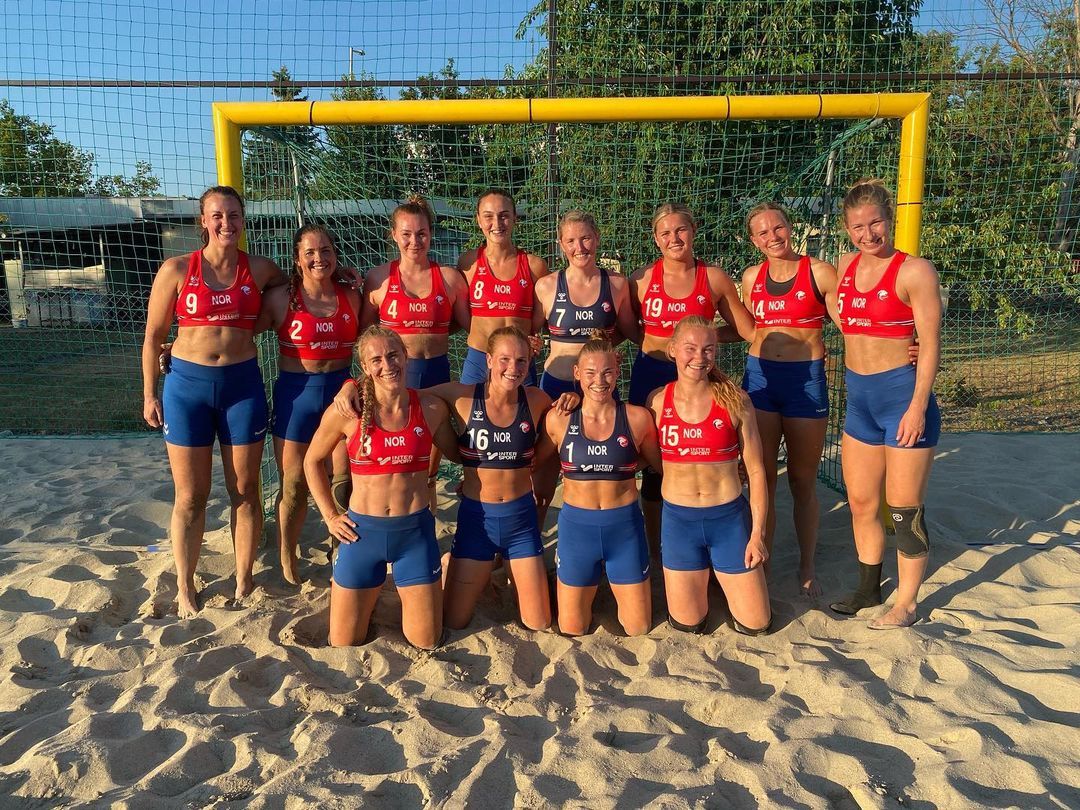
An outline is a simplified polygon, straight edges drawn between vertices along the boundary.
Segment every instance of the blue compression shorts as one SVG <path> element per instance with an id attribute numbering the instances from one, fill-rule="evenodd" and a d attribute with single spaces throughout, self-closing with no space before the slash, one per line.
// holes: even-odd
<path id="1" fill-rule="evenodd" d="M 619 585 L 642 583 L 648 578 L 650 562 L 641 509 L 636 501 L 624 506 L 605 510 L 580 508 L 564 503 L 559 512 L 556 564 L 559 582 L 574 587 L 591 587 L 599 584 L 603 568 L 610 583 Z"/>
<path id="2" fill-rule="evenodd" d="M 639 350 L 634 362 L 631 372 L 629 391 L 629 403 L 637 405 L 645 405 L 649 395 L 653 390 L 676 380 L 677 376 L 677 371 L 675 363 L 669 360 L 662 360 L 643 353 Z"/>
<path id="3" fill-rule="evenodd" d="M 746 366 L 742 382 L 743 389 L 747 391 L 756 410 L 779 413 L 782 417 L 814 419 L 828 418 L 828 393 L 824 360 L 796 361 L 770 361 L 751 355 L 746 358 Z"/>
<path id="4" fill-rule="evenodd" d="M 323 414 L 349 376 L 349 367 L 339 370 L 322 373 L 308 373 L 281 371 L 274 385 L 272 398 L 273 412 L 271 422 L 273 435 L 284 440 L 309 444 L 317 429 Z"/>
<path id="5" fill-rule="evenodd" d="M 488 378 L 488 370 L 486 362 L 487 354 L 472 347 L 468 347 L 462 368 L 460 382 L 464 384 L 473 384 L 486 382 Z M 529 369 L 525 385 L 538 387 L 538 380 L 535 361 L 529 363 Z"/>
<path id="6" fill-rule="evenodd" d="M 697 571 L 712 568 L 718 572 L 732 574 L 744 573 L 750 570 L 745 565 L 745 553 L 752 525 L 749 505 L 745 497 L 741 496 L 727 503 L 706 507 L 692 507 L 677 505 L 663 500 L 661 539 L 661 554 L 664 567 L 672 570 L 685 571 Z"/>
<path id="7" fill-rule="evenodd" d="M 406 370 L 406 387 L 418 390 L 451 381 L 451 375 L 448 354 L 436 357 L 428 358 L 408 358 Z"/>
<path id="8" fill-rule="evenodd" d="M 430 510 L 426 508 L 406 516 L 384 517 L 361 515 L 349 509 L 348 515 L 355 522 L 356 542 L 339 544 L 333 564 L 333 581 L 343 588 L 362 589 L 378 587 L 385 583 L 387 563 L 391 563 L 396 586 L 405 586 L 430 584 L 440 580 L 442 569 L 440 554 L 435 535 L 435 520 Z"/>
<path id="9" fill-rule="evenodd" d="M 196 447 L 212 446 L 216 437 L 221 445 L 245 445 L 260 442 L 264 439 L 268 423 L 268 412 L 261 374 L 256 358 L 225 366 L 207 366 L 172 357 L 169 371 L 165 376 L 162 397 L 164 423 L 163 434 L 166 442 L 177 446 Z"/>
<path id="10" fill-rule="evenodd" d="M 497 553 L 510 560 L 537 556 L 543 553 L 537 520 L 537 515 L 534 495 L 531 491 L 514 500 L 504 503 L 486 503 L 462 496 L 459 505 L 456 530 L 450 553 L 455 558 L 485 561 L 493 561 Z"/>
<path id="11" fill-rule="evenodd" d="M 896 437 L 899 424 L 910 403 L 915 388 L 916 370 L 911 364 L 867 376 L 858 374 L 848 369 L 845 374 L 847 401 L 844 433 L 865 444 L 898 447 Z M 931 393 L 925 417 L 924 435 L 913 448 L 936 447 L 940 436 L 940 413 L 935 396 Z"/>

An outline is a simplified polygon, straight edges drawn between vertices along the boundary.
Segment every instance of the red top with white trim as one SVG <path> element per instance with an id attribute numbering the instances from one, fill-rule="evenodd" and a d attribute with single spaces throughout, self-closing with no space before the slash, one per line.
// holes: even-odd
<path id="1" fill-rule="evenodd" d="M 504 317 L 530 319 L 532 315 L 534 298 L 533 293 L 534 281 L 529 264 L 527 252 L 519 249 L 517 254 L 516 273 L 512 279 L 504 281 L 495 276 L 486 259 L 485 246 L 478 248 L 475 271 L 470 286 L 469 306 L 473 317 Z"/>
<path id="2" fill-rule="evenodd" d="M 422 298 L 410 296 L 402 284 L 399 267 L 400 261 L 391 261 L 387 290 L 379 309 L 380 323 L 401 335 L 434 334 L 448 334 L 452 311 L 451 303 L 445 289 L 439 264 L 430 262 L 431 280 L 430 294 Z"/>
<path id="3" fill-rule="evenodd" d="M 799 262 L 793 284 L 783 295 L 773 295 L 768 290 L 769 264 L 767 260 L 762 264 L 750 293 L 751 310 L 757 327 L 789 327 L 811 329 L 821 329 L 827 313 L 825 304 L 819 298 L 814 288 L 810 258 L 804 255 Z"/>
<path id="4" fill-rule="evenodd" d="M 358 331 L 357 318 L 350 305 L 346 292 L 340 286 L 336 288 L 337 300 L 337 309 L 332 315 L 324 317 L 315 316 L 307 309 L 301 291 L 296 291 L 296 310 L 290 309 L 287 317 L 277 331 L 280 355 L 303 360 L 346 360 L 351 358 Z"/>
<path id="5" fill-rule="evenodd" d="M 428 470 L 432 446 L 432 436 L 427 426 L 417 392 L 409 388 L 409 419 L 401 431 L 388 431 L 378 426 L 373 420 L 362 444 L 360 426 L 346 444 L 352 473 L 358 475 L 370 475 L 419 472 Z"/>
<path id="6" fill-rule="evenodd" d="M 689 296 L 676 300 L 667 294 L 664 287 L 663 258 L 656 261 L 652 269 L 649 287 L 642 300 L 641 307 L 645 335 L 663 338 L 671 338 L 677 323 L 684 318 L 691 315 L 699 315 L 711 321 L 715 317 L 716 309 L 709 283 L 706 265 L 703 261 L 697 260 L 694 287 Z"/>
<path id="7" fill-rule="evenodd" d="M 857 289 L 854 278 L 862 253 L 856 254 L 838 284 L 837 303 L 841 321 L 841 332 L 846 335 L 857 335 L 901 339 L 911 339 L 914 334 L 914 321 L 912 308 L 901 300 L 896 292 L 896 279 L 901 265 L 908 255 L 897 250 L 877 285 L 866 293 Z"/>
<path id="8" fill-rule="evenodd" d="M 235 278 L 230 286 L 221 290 L 212 289 L 204 282 L 202 270 L 202 250 L 192 252 L 189 262 L 187 278 L 178 296 L 175 307 L 177 322 L 180 327 L 204 326 L 224 326 L 243 329 L 253 329 L 260 310 L 262 293 L 252 277 L 247 253 L 239 252 Z"/>
<path id="9" fill-rule="evenodd" d="M 711 408 L 704 421 L 697 423 L 688 423 L 680 417 L 674 403 L 674 383 L 669 383 L 665 389 L 659 424 L 659 443 L 663 463 L 717 463 L 735 460 L 739 457 L 739 439 L 731 418 L 726 408 L 713 399 Z"/>

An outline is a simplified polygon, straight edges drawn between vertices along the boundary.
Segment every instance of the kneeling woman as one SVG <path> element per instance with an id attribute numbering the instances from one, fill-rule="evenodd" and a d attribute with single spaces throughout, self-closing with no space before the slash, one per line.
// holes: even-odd
<path id="1" fill-rule="evenodd" d="M 592 620 L 592 607 L 603 568 L 618 605 L 619 620 L 625 632 L 632 636 L 647 633 L 651 627 L 650 561 L 635 478 L 640 461 L 659 467 L 659 456 L 651 413 L 645 408 L 614 400 L 620 362 L 612 343 L 599 331 L 583 345 L 573 369 L 574 379 L 583 391 L 581 406 L 570 413 L 548 412 L 540 453 L 545 457 L 558 453 L 564 482 L 563 503 L 558 522 L 559 536 L 557 560 L 559 628 L 565 635 L 587 634 Z"/>
<path id="2" fill-rule="evenodd" d="M 448 383 L 428 390 L 446 400 L 462 429 L 457 439 L 464 475 L 455 536 L 451 549 L 445 586 L 445 621 L 450 628 L 463 628 L 471 620 L 477 602 L 490 577 L 496 555 L 502 555 L 508 562 L 517 595 L 522 624 L 536 631 L 551 625 L 551 608 L 531 475 L 538 426 L 552 401 L 537 387 L 525 387 L 532 361 L 527 336 L 514 326 L 496 328 L 489 336 L 486 349 L 487 383 Z"/>
<path id="3" fill-rule="evenodd" d="M 433 515 L 428 507 L 427 473 L 433 442 L 445 453 L 456 458 L 456 444 L 445 403 L 437 398 L 406 388 L 406 349 L 400 337 L 389 329 L 372 325 L 360 336 L 358 355 L 363 377 L 363 406 L 360 419 L 344 417 L 334 408 L 327 409 L 305 457 L 304 467 L 310 491 L 332 535 L 341 542 L 334 563 L 331 593 L 329 643 L 334 646 L 360 645 L 367 637 L 370 619 L 386 577 L 386 565 L 390 562 L 402 607 L 402 629 L 407 640 L 416 647 L 430 649 L 438 645 L 442 632 L 441 565 Z M 348 512 L 337 513 L 324 468 L 341 438 L 346 437 L 353 483 Z"/>
<path id="4" fill-rule="evenodd" d="M 764 539 L 767 504 L 765 473 L 753 407 L 746 393 L 716 368 L 716 330 L 711 322 L 697 315 L 680 320 L 671 338 L 669 353 L 676 365 L 677 380 L 649 394 L 649 406 L 655 415 L 663 467 L 661 551 L 670 624 L 678 630 L 701 633 L 707 616 L 710 566 L 725 594 L 735 630 L 754 636 L 768 631 L 772 618 L 762 564 L 769 558 Z M 750 503 L 744 498 L 738 468 L 740 449 L 749 481 Z"/>

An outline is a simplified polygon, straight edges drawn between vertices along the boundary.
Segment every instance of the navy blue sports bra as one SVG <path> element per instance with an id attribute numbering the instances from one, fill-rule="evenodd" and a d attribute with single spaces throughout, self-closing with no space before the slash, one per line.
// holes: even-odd
<path id="1" fill-rule="evenodd" d="M 534 457 L 536 434 L 529 407 L 527 395 L 523 387 L 518 387 L 518 407 L 514 422 L 508 427 L 496 426 L 490 421 L 486 409 L 484 383 L 476 383 L 470 414 L 463 433 L 458 436 L 458 444 L 463 466 L 472 468 L 517 469 L 530 466 Z"/>
<path id="2" fill-rule="evenodd" d="M 548 330 L 553 340 L 569 343 L 586 343 L 594 329 L 607 331 L 609 338 L 613 336 L 617 315 L 607 272 L 600 269 L 600 288 L 596 301 L 588 306 L 579 306 L 573 303 L 568 290 L 565 271 L 558 272 L 556 293 L 547 320 Z"/>
<path id="3" fill-rule="evenodd" d="M 638 453 L 626 414 L 626 404 L 616 401 L 616 413 L 613 431 L 605 440 L 593 440 L 585 436 L 582 428 L 580 407 L 571 413 L 565 434 L 560 446 L 560 464 L 563 477 L 572 480 L 626 480 L 634 477 L 638 466 Z"/>

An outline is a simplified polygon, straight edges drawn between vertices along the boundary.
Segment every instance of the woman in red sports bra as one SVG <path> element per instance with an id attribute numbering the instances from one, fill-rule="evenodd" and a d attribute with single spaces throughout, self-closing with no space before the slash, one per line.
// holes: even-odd
<path id="1" fill-rule="evenodd" d="M 383 326 L 367 328 L 358 342 L 357 353 L 362 372 L 363 408 L 359 418 L 343 416 L 334 408 L 327 408 L 303 462 L 309 488 L 330 533 L 340 541 L 334 561 L 330 606 L 329 643 L 334 646 L 360 645 L 366 640 L 372 613 L 385 581 L 387 564 L 392 564 L 395 585 L 402 605 L 402 630 L 407 640 L 418 648 L 431 649 L 439 645 L 442 634 L 442 570 L 433 517 L 428 505 L 427 475 L 433 445 L 457 460 L 456 438 L 450 426 L 448 408 L 442 400 L 406 387 L 407 350 L 400 336 Z M 324 468 L 343 438 L 347 443 L 353 485 L 347 513 L 338 513 Z"/>
<path id="2" fill-rule="evenodd" d="M 812 597 L 821 596 L 814 561 L 818 535 L 819 505 L 816 492 L 817 472 L 824 446 L 828 421 L 828 393 L 824 362 L 825 350 L 822 332 L 824 320 L 836 311 L 836 270 L 831 264 L 794 252 L 791 241 L 791 223 L 786 211 L 777 203 L 766 202 L 753 207 L 746 218 L 748 236 L 765 259 L 745 269 L 742 278 L 743 300 L 754 319 L 756 326 L 742 383 L 755 407 L 757 423 L 762 442 L 769 501 L 764 542 L 771 553 L 776 520 L 775 503 L 780 441 L 784 440 L 787 451 L 786 475 L 793 500 L 795 530 L 800 551 L 799 580 L 802 593 Z"/>
<path id="3" fill-rule="evenodd" d="M 194 578 L 202 544 L 214 441 L 220 444 L 226 484 L 232 504 L 231 520 L 236 566 L 235 599 L 243 599 L 253 590 L 252 568 L 263 524 L 259 472 L 267 423 L 266 403 L 253 334 L 264 288 L 285 283 L 285 275 L 270 258 L 246 255 L 239 247 L 244 228 L 244 203 L 233 188 L 219 185 L 204 192 L 199 201 L 203 248 L 191 254 L 167 259 L 156 274 L 150 294 L 142 354 L 143 416 L 149 426 L 163 430 L 175 491 L 170 530 L 177 573 L 178 616 L 185 619 L 199 611 Z M 159 355 L 175 316 L 178 326 L 162 394 L 158 397 Z"/>
<path id="4" fill-rule="evenodd" d="M 857 252 L 843 256 L 838 265 L 837 309 L 845 342 L 847 408 L 841 449 L 844 480 L 851 512 L 859 569 L 859 585 L 849 597 L 830 606 L 844 616 L 881 603 L 880 581 L 886 541 L 880 515 L 883 490 L 896 538 L 898 581 L 893 608 L 868 623 L 873 630 L 907 627 L 917 621 L 917 596 L 928 564 L 929 542 L 923 507 L 934 451 L 940 432 L 940 415 L 932 389 L 939 365 L 942 306 L 937 271 L 929 261 L 898 251 L 893 243 L 894 206 L 890 195 L 880 180 L 861 180 L 852 187 L 843 201 L 844 226 Z M 919 359 L 914 369 L 909 362 L 909 351 L 918 333 Z"/>
<path id="5" fill-rule="evenodd" d="M 767 633 L 772 619 L 763 564 L 769 558 L 764 538 L 767 503 L 764 468 L 753 406 L 747 394 L 716 368 L 716 330 L 711 320 L 691 315 L 676 326 L 669 345 L 669 355 L 677 366 L 677 380 L 653 391 L 647 405 L 655 413 L 663 471 L 663 510 L 661 550 L 670 626 L 685 632 L 702 633 L 708 613 L 708 584 L 711 570 L 724 591 L 735 630 L 746 635 Z M 741 455 L 749 483 L 749 504 L 744 496 L 738 467 Z"/>
<path id="6" fill-rule="evenodd" d="M 480 248 L 462 253 L 456 266 L 466 279 L 471 317 L 466 358 L 463 363 L 460 381 L 465 384 L 484 382 L 487 378 L 486 349 L 489 337 L 496 329 L 512 326 L 530 335 L 535 302 L 534 287 L 535 281 L 548 274 L 548 265 L 543 259 L 516 246 L 512 238 L 517 219 L 515 201 L 508 192 L 500 189 L 489 189 L 478 197 L 476 221 L 486 241 Z M 526 385 L 537 385 L 535 366 L 531 362 Z"/>
<path id="7" fill-rule="evenodd" d="M 711 321 L 718 312 L 725 324 L 720 331 L 722 342 L 752 339 L 753 324 L 741 302 L 732 279 L 717 265 L 708 264 L 695 256 L 694 245 L 697 223 L 690 209 L 682 204 L 668 203 L 657 207 L 652 220 L 654 241 L 662 256 L 651 264 L 641 268 L 631 276 L 631 301 L 643 327 L 641 344 L 631 372 L 629 399 L 631 404 L 644 404 L 649 394 L 659 386 L 675 380 L 677 371 L 668 354 L 670 339 L 676 325 L 684 317 L 696 315 Z M 642 508 L 651 547 L 656 550 L 659 543 L 661 504 L 661 484 L 658 472 L 646 468 L 642 475 Z"/>
<path id="8" fill-rule="evenodd" d="M 463 277 L 452 267 L 443 267 L 429 259 L 429 250 L 434 234 L 434 217 L 424 197 L 416 195 L 394 209 L 390 216 L 391 236 L 399 251 L 399 258 L 370 270 L 365 277 L 362 296 L 361 328 L 377 323 L 394 331 L 402 337 L 409 356 L 407 385 L 415 390 L 451 381 L 448 346 L 451 322 L 468 332 L 471 322 L 467 287 Z M 432 458 L 429 483 L 432 509 L 435 510 L 435 477 L 440 459 L 437 452 Z"/>
<path id="9" fill-rule="evenodd" d="M 276 506 L 280 561 L 286 581 L 299 585 L 297 546 L 308 507 L 308 489 L 304 478 L 303 459 L 323 413 L 349 374 L 359 326 L 359 294 L 340 276 L 336 243 L 330 233 L 321 225 L 310 224 L 298 229 L 293 238 L 293 267 L 289 284 L 267 292 L 257 330 L 271 329 L 277 333 L 279 374 L 273 389 L 272 431 L 280 486 Z M 341 445 L 334 457 L 332 487 L 341 512 L 347 508 L 348 475 L 345 448 Z M 344 499 L 338 495 L 343 488 L 346 492 Z"/>

